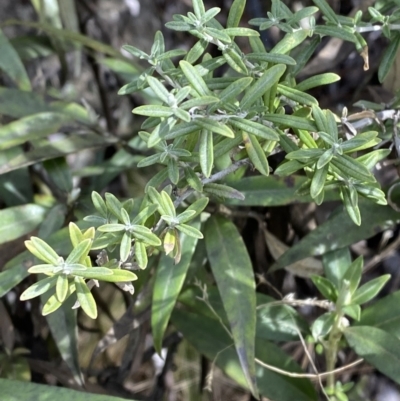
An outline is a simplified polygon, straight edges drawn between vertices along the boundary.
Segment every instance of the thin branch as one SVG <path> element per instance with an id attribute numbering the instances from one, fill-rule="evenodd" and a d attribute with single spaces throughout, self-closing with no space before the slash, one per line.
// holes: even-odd
<path id="1" fill-rule="evenodd" d="M 255 358 L 256 363 L 270 370 L 283 375 L 294 378 L 306 378 L 313 379 L 324 378 L 329 376 L 333 374 L 341 373 L 363 362 L 363 359 L 359 359 L 345 366 L 335 369 L 331 371 L 315 374 L 303 373 L 298 373 L 290 372 L 277 368 L 276 366 L 270 365 L 262 361 L 257 358 Z"/>

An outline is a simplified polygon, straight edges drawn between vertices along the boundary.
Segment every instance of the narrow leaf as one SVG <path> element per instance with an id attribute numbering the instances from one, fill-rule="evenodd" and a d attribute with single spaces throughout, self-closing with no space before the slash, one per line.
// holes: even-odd
<path id="1" fill-rule="evenodd" d="M 256 373 L 254 358 L 255 354 L 255 346 L 254 341 L 255 337 L 256 321 L 255 309 L 256 305 L 255 292 L 255 283 L 252 265 L 242 238 L 234 224 L 229 220 L 220 216 L 211 216 L 207 222 L 205 228 L 206 247 L 212 270 L 226 311 L 237 353 L 248 384 L 253 394 L 257 394 Z"/>

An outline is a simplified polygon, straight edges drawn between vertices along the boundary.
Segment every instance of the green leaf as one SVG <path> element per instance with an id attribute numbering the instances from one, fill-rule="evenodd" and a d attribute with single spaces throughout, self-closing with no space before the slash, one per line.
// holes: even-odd
<path id="1" fill-rule="evenodd" d="M 236 117 L 229 118 L 229 120 L 232 126 L 233 126 L 247 132 L 249 134 L 251 134 L 267 140 L 279 141 L 280 137 L 275 130 L 262 124 L 253 121 L 240 118 Z"/>
<path id="2" fill-rule="evenodd" d="M 264 114 L 263 118 L 266 120 L 279 125 L 283 128 L 289 127 L 292 128 L 310 131 L 317 131 L 315 124 L 309 119 L 292 115 L 268 114 Z"/>
<path id="3" fill-rule="evenodd" d="M 328 172 L 328 164 L 327 164 L 321 168 L 316 168 L 314 175 L 311 182 L 310 194 L 313 199 L 314 199 L 319 195 L 320 195 L 324 188 L 324 186 Z"/>
<path id="4" fill-rule="evenodd" d="M 258 62 L 267 62 L 277 64 L 295 65 L 296 61 L 291 57 L 286 55 L 280 54 L 270 53 L 266 53 L 265 51 L 263 52 L 256 52 L 248 54 L 246 54 L 246 59 L 251 60 L 249 61 L 254 60 Z"/>
<path id="5" fill-rule="evenodd" d="M 41 206 L 34 204 L 24 204 L 26 205 L 15 206 L 0 210 L 0 244 L 3 244 L 21 237 L 33 231 L 44 219 L 48 210 Z"/>
<path id="6" fill-rule="evenodd" d="M 242 92 L 253 82 L 253 78 L 251 77 L 244 77 L 236 80 L 229 85 L 222 91 L 218 94 L 219 99 L 220 103 L 224 103 L 228 102 L 235 101 L 237 96 Z M 213 107 L 217 107 L 217 105 Z"/>
<path id="7" fill-rule="evenodd" d="M 242 17 L 246 4 L 246 0 L 234 0 L 230 7 L 230 8 L 227 21 L 227 27 L 230 28 L 234 27 L 238 27 Z"/>
<path id="8" fill-rule="evenodd" d="M 314 275 L 311 278 L 314 284 L 322 295 L 327 299 L 333 302 L 336 302 L 337 296 L 337 290 L 333 284 L 327 279 L 323 277 Z"/>
<path id="9" fill-rule="evenodd" d="M 265 94 L 265 92 L 270 89 L 273 85 L 277 83 L 285 71 L 286 70 L 286 66 L 282 64 L 277 64 L 272 67 L 263 73 L 261 77 L 255 81 L 245 94 L 240 103 L 241 110 L 246 110 Z"/>
<path id="10" fill-rule="evenodd" d="M 33 284 L 29 287 L 21 294 L 20 299 L 21 300 L 23 301 L 31 299 L 36 297 L 47 292 L 50 289 L 56 285 L 57 278 L 53 277 L 47 277 Z"/>
<path id="11" fill-rule="evenodd" d="M 121 269 L 107 269 L 112 272 L 112 274 L 102 275 L 97 275 L 99 280 L 109 282 L 125 282 L 137 280 L 137 275 L 130 271 Z M 91 268 L 89 271 L 90 272 Z"/>
<path id="12" fill-rule="evenodd" d="M 64 302 L 66 298 L 69 286 L 68 279 L 64 274 L 61 274 L 57 276 L 56 289 L 56 295 L 59 302 Z"/>
<path id="13" fill-rule="evenodd" d="M 205 228 L 205 235 L 207 252 L 212 270 L 219 290 L 230 325 L 237 353 L 249 387 L 253 394 L 257 394 L 256 373 L 254 360 L 255 352 L 255 347 L 254 343 L 256 324 L 255 306 L 256 308 L 255 285 L 252 265 L 242 238 L 234 224 L 229 220 L 220 216 L 208 218 Z"/>
<path id="14" fill-rule="evenodd" d="M 221 184 L 213 183 L 208 183 L 210 184 L 205 184 L 203 188 L 203 191 L 209 194 L 219 197 L 230 199 L 236 199 L 241 201 L 245 199 L 243 194 L 232 187 Z"/>
<path id="15" fill-rule="evenodd" d="M 77 312 L 72 308 L 75 302 L 74 298 L 70 296 L 61 307 L 52 313 L 46 316 L 47 321 L 51 332 L 52 337 L 62 358 L 70 369 L 75 380 L 79 385 L 83 385 L 84 381 L 80 367 L 78 352 L 78 339 L 77 316 Z"/>
<path id="16" fill-rule="evenodd" d="M 157 246 L 161 245 L 161 243 L 160 239 L 156 235 L 151 232 L 151 230 L 144 226 L 139 225 L 136 225 L 132 226 L 131 231 L 134 237 L 139 240 L 142 241 L 147 244 L 153 246 Z"/>
<path id="17" fill-rule="evenodd" d="M 245 388 L 249 387 L 234 348 L 232 346 L 232 340 L 219 323 L 214 319 L 194 313 L 190 313 L 175 309 L 172 315 L 172 321 L 174 325 L 195 348 L 218 366 L 229 376 Z M 276 373 L 259 365 L 256 371 L 258 388 L 261 394 L 271 400 L 290 401 L 317 401 L 317 395 L 311 383 L 307 379 L 292 378 Z M 293 360 L 276 345 L 264 340 L 256 339 L 256 355 L 261 361 L 285 370 L 300 373 L 301 369 Z"/>
<path id="18" fill-rule="evenodd" d="M 166 255 L 162 255 L 156 270 L 155 279 L 153 290 L 151 321 L 154 344 L 156 350 L 160 355 L 162 346 L 162 342 L 169 320 L 177 299 L 182 289 L 191 260 L 197 244 L 197 239 L 193 237 L 182 234 L 180 238 L 182 256 L 180 262 L 174 265 L 174 259 Z M 194 228 L 200 229 L 200 223 L 196 221 Z"/>
<path id="19" fill-rule="evenodd" d="M 177 229 L 182 232 L 188 236 L 198 239 L 202 239 L 203 238 L 203 234 L 197 229 L 189 225 L 185 224 L 180 224 L 176 226 Z"/>
<path id="20" fill-rule="evenodd" d="M 199 150 L 200 166 L 203 174 L 206 178 L 210 177 L 214 165 L 213 140 L 213 134 L 210 130 L 203 129 L 200 134 L 199 143 Z"/>
<path id="21" fill-rule="evenodd" d="M 337 16 L 326 0 L 312 0 L 326 18 L 330 22 L 336 25 L 339 25 L 339 21 Z"/>
<path id="22" fill-rule="evenodd" d="M 143 105 L 145 106 L 140 106 L 133 109 L 132 112 L 135 114 L 152 117 L 169 117 L 173 115 L 173 111 L 170 107 L 157 105 Z"/>
<path id="23" fill-rule="evenodd" d="M 230 67 L 235 71 L 240 74 L 248 75 L 248 70 L 245 63 L 244 63 L 242 55 L 239 52 L 234 49 L 230 47 L 229 47 L 222 51 L 224 58 Z"/>
<path id="24" fill-rule="evenodd" d="M 172 217 L 176 217 L 176 210 L 171 198 L 166 191 L 162 191 L 160 195 L 161 195 L 161 202 L 163 210 L 165 211 L 167 215 Z"/>
<path id="25" fill-rule="evenodd" d="M 324 272 L 327 278 L 333 283 L 336 288 L 338 288 L 346 271 L 351 263 L 351 255 L 348 247 L 339 249 L 323 254 L 323 260 Z"/>
<path id="26" fill-rule="evenodd" d="M 68 164 L 65 157 L 60 157 L 44 161 L 43 166 L 48 174 L 49 178 L 59 190 L 65 194 L 69 194 L 73 189 L 72 173 Z"/>
<path id="27" fill-rule="evenodd" d="M 298 191 L 307 180 L 304 176 L 292 175 L 288 177 L 279 177 L 275 175 L 270 175 L 269 177 L 259 176 L 245 177 L 238 181 L 230 184 L 241 193 L 244 195 L 244 199 L 239 201 L 235 199 L 228 199 L 223 203 L 247 206 L 281 206 L 296 203 L 308 202 L 312 201 L 311 197 L 299 194 Z M 327 192 L 325 199 L 338 199 L 338 195 L 331 192 Z"/>
<path id="28" fill-rule="evenodd" d="M 345 41 L 352 42 L 356 42 L 356 38 L 354 34 L 348 31 L 342 27 L 336 26 L 330 26 L 326 25 L 324 26 L 316 26 L 314 30 L 314 32 L 323 36 L 336 37 Z"/>
<path id="29" fill-rule="evenodd" d="M 169 104 L 169 99 L 171 95 L 170 94 L 161 82 L 157 79 L 151 76 L 149 76 L 146 78 L 149 85 L 156 95 L 165 103 Z"/>
<path id="30" fill-rule="evenodd" d="M 351 157 L 345 154 L 339 156 L 336 155 L 332 158 L 331 163 L 340 170 L 344 177 L 352 177 L 358 180 L 368 182 L 375 182 L 375 177 L 360 163 Z"/>
<path id="31" fill-rule="evenodd" d="M 390 278 L 392 276 L 389 274 L 385 274 L 370 281 L 358 288 L 354 294 L 352 298 L 352 303 L 358 304 L 360 305 L 365 303 L 369 301 L 375 297 L 379 293 Z"/>
<path id="32" fill-rule="evenodd" d="M 378 328 L 367 326 L 355 326 L 353 327 L 349 327 L 344 330 L 345 337 L 351 347 L 357 354 L 379 370 L 381 372 L 400 385 L 400 378 L 398 374 L 400 365 L 400 340 L 394 336 Z"/>
<path id="33" fill-rule="evenodd" d="M 25 117 L 0 127 L 0 149 L 6 149 L 23 143 L 27 141 L 37 140 L 38 139 L 54 133 L 65 123 L 71 119 L 70 117 L 64 114 L 55 112 L 45 112 Z"/>
<path id="34" fill-rule="evenodd" d="M 251 162 L 252 162 L 255 168 L 263 175 L 268 176 L 269 174 L 269 166 L 267 158 L 263 150 L 256 137 L 243 131 L 242 134 L 247 153 Z"/>
<path id="35" fill-rule="evenodd" d="M 22 90 L 27 91 L 31 91 L 32 89 L 30 81 L 23 64 L 20 59 L 17 53 L 7 38 L 4 34 L 0 28 L 0 69 L 4 71 L 18 86 Z"/>
<path id="36" fill-rule="evenodd" d="M 396 291 L 386 296 L 363 310 L 360 321 L 356 325 L 369 326 L 373 326 L 385 331 L 395 336 L 400 339 L 400 291 Z"/>
<path id="37" fill-rule="evenodd" d="M 147 267 L 148 261 L 147 253 L 145 244 L 143 242 L 139 241 L 135 241 L 134 247 L 135 251 L 135 257 L 138 264 L 141 269 L 145 269 Z"/>
<path id="38" fill-rule="evenodd" d="M 248 37 L 253 36 L 259 36 L 259 33 L 253 29 L 240 27 L 233 27 L 229 28 L 229 27 L 224 30 L 224 33 L 228 34 L 230 36 L 244 36 Z"/>
<path id="39" fill-rule="evenodd" d="M 83 262 L 88 254 L 92 243 L 92 239 L 87 239 L 82 241 L 79 245 L 75 246 L 73 250 L 68 257 L 65 264 L 83 263 Z"/>
<path id="40" fill-rule="evenodd" d="M 212 94 L 208 88 L 202 77 L 195 68 L 191 64 L 184 60 L 180 60 L 179 64 L 184 74 L 188 80 L 190 84 L 195 90 L 199 96 L 212 96 Z"/>
<path id="41" fill-rule="evenodd" d="M 203 0 L 193 0 L 192 3 L 195 14 L 198 19 L 202 19 L 205 13 L 205 8 L 203 2 Z"/>
<path id="42" fill-rule="evenodd" d="M 92 294 L 83 279 L 79 277 L 75 277 L 75 282 L 77 297 L 80 304 L 82 308 L 88 316 L 93 319 L 97 319 L 97 308 L 96 303 Z"/>
<path id="43" fill-rule="evenodd" d="M 275 46 L 270 52 L 270 53 L 274 53 L 285 54 L 300 44 L 307 38 L 308 34 L 308 33 L 306 29 L 301 29 L 291 33 L 287 33 L 283 39 L 278 42 Z"/>
<path id="44" fill-rule="evenodd" d="M 317 318 L 313 323 L 311 328 L 312 334 L 315 340 L 316 341 L 320 341 L 320 339 L 326 336 L 330 331 L 334 323 L 336 316 L 337 315 L 333 312 L 327 312 Z"/>
<path id="45" fill-rule="evenodd" d="M 202 128 L 226 137 L 230 138 L 234 138 L 235 136 L 234 132 L 226 125 L 217 121 L 213 120 L 214 119 L 203 117 L 205 118 L 195 118 L 194 123 L 200 128 Z"/>
<path id="46" fill-rule="evenodd" d="M 5 401 L 47 401 L 50 399 L 61 401 L 68 401 L 72 400 L 77 401 L 126 401 L 126 399 L 104 395 L 97 395 L 54 386 L 11 380 L 0 379 L 0 391 L 4 400 Z"/>
<path id="47" fill-rule="evenodd" d="M 208 43 L 206 40 L 202 39 L 203 40 L 200 40 L 192 47 L 191 48 L 187 54 L 186 53 L 185 59 L 187 62 L 193 65 L 201 56 L 204 52 L 208 45 Z"/>
<path id="48" fill-rule="evenodd" d="M 397 52 L 399 48 L 400 44 L 400 33 L 396 32 L 392 32 L 393 37 L 390 42 L 384 53 L 378 69 L 378 78 L 381 83 L 384 81 L 390 70 L 396 58 Z"/>
<path id="49" fill-rule="evenodd" d="M 367 200 L 359 201 L 360 212 L 363 217 L 361 226 L 356 226 L 347 216 L 347 212 L 343 210 L 333 213 L 329 219 L 303 238 L 278 259 L 272 268 L 271 272 L 275 270 L 286 266 L 310 256 L 322 255 L 330 251 L 348 246 L 364 239 L 369 238 L 386 229 L 396 224 L 400 219 L 400 214 L 387 206 L 381 206 Z"/>
<path id="50" fill-rule="evenodd" d="M 295 88 L 300 91 L 306 91 L 310 89 L 324 85 L 327 85 L 338 81 L 342 78 L 340 76 L 334 73 L 322 73 L 324 74 L 315 75 L 304 80 L 298 84 L 297 84 Z"/>
<path id="51" fill-rule="evenodd" d="M 76 135 L 72 134 L 63 139 L 41 140 L 40 145 L 33 149 L 17 156 L 8 162 L 0 166 L 0 175 L 20 168 L 29 166 L 37 162 L 42 161 L 61 156 L 63 156 L 81 151 L 85 149 L 91 149 L 108 146 L 117 141 L 115 138 L 106 138 L 93 133 L 88 134 L 82 134 Z"/>
<path id="52" fill-rule="evenodd" d="M 31 240 L 25 241 L 25 245 L 32 254 L 41 260 L 53 265 L 57 266 L 59 262 L 59 256 L 54 250 L 54 249 L 41 239 L 36 237 L 31 237 Z"/>
<path id="53" fill-rule="evenodd" d="M 132 240 L 130 235 L 126 232 L 125 232 L 122 237 L 120 247 L 120 257 L 121 261 L 125 262 L 128 258 L 131 250 Z"/>
<path id="54" fill-rule="evenodd" d="M 293 88 L 280 84 L 278 84 L 277 91 L 279 93 L 287 98 L 292 100 L 298 103 L 310 106 L 314 105 L 318 105 L 318 101 L 312 96 L 297 89 Z"/>

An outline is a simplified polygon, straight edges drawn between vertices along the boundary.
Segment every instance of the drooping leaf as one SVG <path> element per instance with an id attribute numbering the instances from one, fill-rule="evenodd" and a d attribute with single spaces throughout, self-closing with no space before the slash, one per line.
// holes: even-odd
<path id="1" fill-rule="evenodd" d="M 216 364 L 229 376 L 246 388 L 250 387 L 244 374 L 236 352 L 232 344 L 232 340 L 216 319 L 175 309 L 172 315 L 172 323 L 197 350 L 211 360 L 215 360 Z M 259 365 L 256 371 L 257 385 L 261 394 L 271 400 L 290 401 L 317 401 L 317 395 L 311 383 L 304 379 L 296 379 L 281 375 Z M 277 346 L 265 340 L 256 339 L 256 357 L 262 361 L 285 370 L 300 373 L 300 368 Z"/>
<path id="2" fill-rule="evenodd" d="M 17 169 L 21 167 L 27 167 L 37 162 L 47 160 L 61 156 L 64 156 L 84 149 L 88 149 L 108 146 L 109 144 L 113 143 L 117 140 L 110 138 L 105 138 L 93 133 L 88 134 L 76 135 L 71 135 L 66 138 L 52 141 L 42 141 L 40 146 L 34 149 L 17 156 L 4 165 L 0 166 L 0 174 L 6 173 Z"/>
<path id="3" fill-rule="evenodd" d="M 30 81 L 23 64 L 20 59 L 17 53 L 7 38 L 0 29 L 0 69 L 4 71 L 18 86 L 21 90 L 30 91 L 31 89 L 31 85 Z"/>
<path id="4" fill-rule="evenodd" d="M 126 401 L 126 399 L 104 395 L 97 395 L 86 392 L 80 392 L 70 389 L 47 385 L 12 380 L 0 379 L 0 391 L 4 400 L 5 401 L 46 401 L 50 400 L 67 401 L 73 400 L 78 401 Z"/>
<path id="5" fill-rule="evenodd" d="M 375 327 L 367 326 L 353 326 L 345 329 L 344 334 L 349 344 L 357 354 L 379 370 L 381 372 L 399 384 L 400 384 L 400 378 L 398 374 L 400 367 L 400 340 L 395 336 Z"/>
<path id="6" fill-rule="evenodd" d="M 396 291 L 379 300 L 372 305 L 365 308 L 362 312 L 360 321 L 356 323 L 356 325 L 369 326 L 373 326 L 385 331 L 395 336 L 400 339 L 400 291 Z"/>
<path id="7" fill-rule="evenodd" d="M 152 312 L 151 321 L 155 349 L 160 353 L 162 345 L 162 340 L 173 309 L 186 277 L 186 274 L 197 243 L 197 239 L 183 234 L 178 237 L 181 243 L 181 250 L 182 254 L 180 262 L 175 265 L 174 259 L 166 255 L 162 256 L 156 270 L 156 275 L 153 290 Z M 198 222 L 193 226 L 199 230 L 200 226 Z"/>
<path id="8" fill-rule="evenodd" d="M 78 353 L 78 341 L 77 318 L 77 314 L 76 310 L 72 308 L 75 302 L 74 298 L 70 296 L 61 307 L 54 312 L 46 316 L 47 321 L 53 338 L 62 358 L 70 369 L 76 382 L 83 387 L 84 381 L 80 367 Z M 44 303 L 46 302 L 48 297 L 46 297 Z"/>
<path id="9" fill-rule="evenodd" d="M 361 240 L 369 238 L 386 229 L 393 226 L 400 220 L 400 213 L 395 211 L 390 206 L 381 206 L 367 200 L 360 201 L 359 205 L 362 221 L 360 226 L 355 225 L 354 222 L 347 217 L 347 212 L 343 210 L 333 214 L 332 217 L 315 229 L 287 251 L 275 264 L 270 271 L 278 269 L 309 256 L 323 255 L 328 252 L 341 248 L 346 247 Z"/>
<path id="10" fill-rule="evenodd" d="M 3 244 L 21 237 L 33 231 L 42 222 L 46 215 L 47 209 L 41 206 L 34 204 L 24 204 L 26 205 L 15 206 L 0 210 L 0 244 Z"/>
<path id="11" fill-rule="evenodd" d="M 253 394 L 257 394 L 255 375 L 256 371 L 254 362 L 256 318 L 255 311 L 256 304 L 254 275 L 250 259 L 242 239 L 235 225 L 229 219 L 219 216 L 209 218 L 205 227 L 205 235 L 207 252 L 212 270 L 226 311 L 237 353 L 248 384 Z"/>

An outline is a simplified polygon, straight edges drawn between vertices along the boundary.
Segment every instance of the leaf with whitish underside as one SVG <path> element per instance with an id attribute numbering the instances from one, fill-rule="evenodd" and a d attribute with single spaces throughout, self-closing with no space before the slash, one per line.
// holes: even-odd
<path id="1" fill-rule="evenodd" d="M 221 216 L 211 216 L 207 222 L 205 228 L 205 234 L 206 248 L 212 271 L 218 287 L 230 325 L 231 330 L 237 353 L 248 384 L 253 394 L 257 394 L 255 377 L 256 373 L 254 358 L 255 346 L 254 342 L 256 325 L 255 309 L 256 305 L 254 273 L 251 262 L 242 238 L 234 224 L 229 220 Z"/>
<path id="2" fill-rule="evenodd" d="M 197 239 L 183 234 L 180 235 L 182 256 L 180 262 L 174 266 L 174 259 L 166 255 L 162 256 L 157 268 L 153 290 L 152 312 L 151 319 L 152 330 L 155 349 L 160 353 L 162 346 L 162 340 L 170 317 L 178 296 L 182 288 L 190 262 L 197 244 Z M 198 221 L 192 225 L 199 230 L 200 226 Z"/>
<path id="3" fill-rule="evenodd" d="M 381 372 L 399 384 L 400 384 L 400 378 L 399 374 L 400 366 L 400 340 L 396 337 L 378 328 L 369 326 L 355 326 L 353 327 L 348 327 L 344 332 L 346 339 L 351 347 L 357 354 L 379 370 Z"/>
<path id="4" fill-rule="evenodd" d="M 312 231 L 293 246 L 283 255 L 281 256 L 273 266 L 271 271 L 279 269 L 310 256 L 322 255 L 330 251 L 348 246 L 359 241 L 372 237 L 378 233 L 395 225 L 400 219 L 400 213 L 395 211 L 389 206 L 384 206 L 378 205 L 368 200 L 360 199 L 359 204 L 362 221 L 360 226 L 355 225 L 352 220 L 348 217 L 347 213 L 340 205 L 341 210 L 337 213 L 333 213 L 332 217 Z"/>
<path id="5" fill-rule="evenodd" d="M 91 394 L 87 392 L 76 391 L 70 389 L 47 385 L 38 384 L 29 382 L 24 382 L 13 380 L 0 379 L 0 389 L 3 401 L 26 401 L 30 400 L 41 401 L 55 400 L 60 401 L 126 401 L 126 398 L 115 397 L 104 395 Z"/>
<path id="6" fill-rule="evenodd" d="M 242 386 L 248 389 L 248 384 L 242 370 L 237 354 L 232 346 L 232 340 L 218 321 L 212 318 L 176 309 L 172 315 L 172 323 L 197 350 L 211 361 L 215 361 L 216 365 L 221 368 L 224 372 Z M 256 375 L 258 388 L 261 394 L 271 400 L 288 401 L 317 401 L 317 396 L 311 382 L 305 379 L 293 378 L 281 375 L 258 365 Z M 285 353 L 276 345 L 263 339 L 256 339 L 256 357 L 262 361 L 287 371 L 301 373 L 299 366 Z"/>
<path id="7" fill-rule="evenodd" d="M 18 86 L 22 90 L 28 91 L 32 90 L 30 81 L 23 64 L 20 59 L 17 53 L 7 38 L 4 34 L 0 28 L 0 69 L 4 71 Z"/>
<path id="8" fill-rule="evenodd" d="M 200 164 L 202 172 L 207 178 L 211 175 L 214 163 L 213 142 L 213 132 L 206 130 L 202 130 L 200 134 L 199 147 L 199 152 Z"/>
<path id="9" fill-rule="evenodd" d="M 0 244 L 3 244 L 21 237 L 33 231 L 44 219 L 46 215 L 47 209 L 41 206 L 34 204 L 24 204 L 26 205 L 15 206 L 0 210 Z"/>

